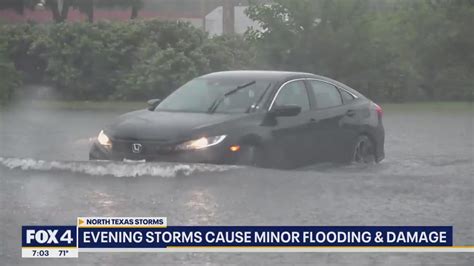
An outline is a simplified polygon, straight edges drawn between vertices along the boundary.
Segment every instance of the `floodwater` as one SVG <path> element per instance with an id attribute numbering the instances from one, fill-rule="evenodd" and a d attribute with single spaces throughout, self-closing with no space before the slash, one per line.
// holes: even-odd
<path id="1" fill-rule="evenodd" d="M 277 253 L 273 254 L 193 253 L 182 254 L 124 253 L 81 253 L 78 260 L 20 259 L 20 230 L 22 224 L 74 224 L 77 216 L 167 216 L 169 225 L 453 225 L 455 245 L 474 245 L 474 132 L 473 128 L 474 114 L 471 104 L 470 110 L 449 112 L 393 110 L 385 112 L 384 119 L 386 131 L 386 159 L 379 165 L 337 165 L 326 163 L 289 171 L 227 166 L 155 163 L 88 162 L 87 157 L 91 139 L 119 113 L 111 112 L 15 108 L 0 113 L 0 265 L 31 264 L 49 265 L 64 264 L 128 265 L 133 264 L 202 264 L 215 265 L 232 263 L 245 264 L 360 264 L 383 265 L 425 264 L 443 265 L 448 264 L 474 265 L 474 254 L 385 253 L 373 254 L 331 254 L 317 253 L 291 254 Z"/>

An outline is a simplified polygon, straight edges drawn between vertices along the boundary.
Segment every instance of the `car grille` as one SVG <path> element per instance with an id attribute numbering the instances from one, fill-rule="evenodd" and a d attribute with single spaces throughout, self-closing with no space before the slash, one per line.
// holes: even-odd
<path id="1" fill-rule="evenodd" d="M 174 145 L 172 145 L 161 142 L 140 141 L 136 140 L 112 140 L 112 148 L 113 152 L 127 155 L 140 156 L 153 156 L 161 154 L 169 154 L 175 152 Z M 134 151 L 134 144 L 142 145 L 141 146 L 138 151 L 136 148 Z"/>

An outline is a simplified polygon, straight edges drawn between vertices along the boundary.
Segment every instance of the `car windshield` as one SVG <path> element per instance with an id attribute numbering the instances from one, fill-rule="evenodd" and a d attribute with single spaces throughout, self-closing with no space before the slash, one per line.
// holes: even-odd
<path id="1" fill-rule="evenodd" d="M 246 79 L 221 79 L 197 78 L 187 83 L 172 93 L 157 106 L 156 111 L 193 112 L 206 112 L 225 113 L 244 113 L 252 109 L 258 109 L 256 105 L 260 103 L 262 96 L 266 92 L 270 85 L 269 81 Z"/>

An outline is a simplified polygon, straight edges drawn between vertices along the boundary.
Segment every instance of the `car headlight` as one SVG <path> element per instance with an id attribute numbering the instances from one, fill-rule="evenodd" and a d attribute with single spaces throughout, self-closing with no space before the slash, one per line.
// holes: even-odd
<path id="1" fill-rule="evenodd" d="M 220 136 L 208 137 L 204 137 L 197 139 L 185 142 L 177 146 L 176 147 L 177 150 L 197 150 L 202 149 L 219 144 L 220 143 L 226 138 L 226 135 L 222 135 Z"/>
<path id="2" fill-rule="evenodd" d="M 110 147 L 112 144 L 109 137 L 105 134 L 103 130 L 101 130 L 97 138 L 97 139 L 99 143 L 100 144 L 104 146 Z"/>

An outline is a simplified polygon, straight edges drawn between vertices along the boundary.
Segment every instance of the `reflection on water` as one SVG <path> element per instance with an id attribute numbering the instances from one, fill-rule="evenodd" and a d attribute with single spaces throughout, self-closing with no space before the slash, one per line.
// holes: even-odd
<path id="1" fill-rule="evenodd" d="M 184 204 L 187 211 L 186 212 L 189 216 L 188 220 L 189 224 L 202 225 L 209 225 L 213 223 L 216 219 L 216 215 L 218 207 L 217 201 L 214 196 L 210 193 L 208 189 L 193 189 L 184 197 L 190 197 Z"/>
<path id="2" fill-rule="evenodd" d="M 93 206 L 97 209 L 93 212 L 99 213 L 104 216 L 112 217 L 115 216 L 119 216 L 118 211 L 119 210 L 120 210 L 121 203 L 117 201 L 118 200 L 111 195 L 103 191 L 97 190 L 95 190 L 87 194 L 89 194 L 88 200 L 89 198 L 92 203 L 93 201 Z"/>

